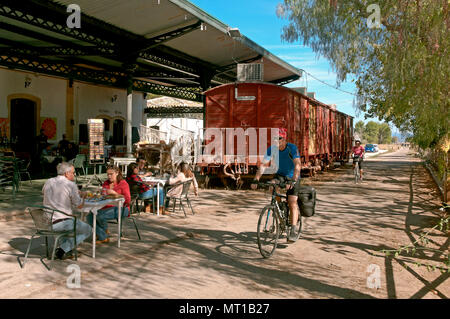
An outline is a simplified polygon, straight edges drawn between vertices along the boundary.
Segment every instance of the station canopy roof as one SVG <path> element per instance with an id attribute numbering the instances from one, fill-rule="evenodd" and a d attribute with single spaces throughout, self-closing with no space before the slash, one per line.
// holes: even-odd
<path id="1" fill-rule="evenodd" d="M 147 100 L 147 107 L 144 111 L 149 118 L 184 118 L 203 119 L 203 104 L 199 102 L 191 101 L 186 100 L 172 97 L 163 96 Z"/>
<path id="2" fill-rule="evenodd" d="M 198 101 L 202 100 L 202 92 L 211 87 L 236 81 L 236 63 L 264 63 L 264 81 L 283 85 L 301 77 L 301 71 L 275 56 L 245 36 L 232 37 L 228 26 L 186 0 L 76 0 L 81 10 L 80 28 L 68 28 L 67 20 L 76 21 L 69 17 L 74 13 L 67 10 L 74 0 L 0 0 L 0 65 L 12 68 L 58 76 L 75 80 L 124 88 Z"/>

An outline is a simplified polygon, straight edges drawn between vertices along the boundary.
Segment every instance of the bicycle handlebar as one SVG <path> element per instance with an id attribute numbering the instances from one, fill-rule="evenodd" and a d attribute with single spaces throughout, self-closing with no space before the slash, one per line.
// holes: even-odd
<path id="1" fill-rule="evenodd" d="M 276 189 L 277 188 L 272 186 L 277 186 L 283 188 L 284 188 L 287 186 L 287 182 L 291 181 L 293 180 L 289 178 L 285 178 L 288 180 L 285 182 L 274 183 L 272 182 L 254 182 L 251 184 L 257 184 L 259 188 L 260 187 L 273 187 L 272 194 L 273 195 L 278 196 L 283 198 L 287 198 L 287 195 L 278 193 L 276 190 Z"/>

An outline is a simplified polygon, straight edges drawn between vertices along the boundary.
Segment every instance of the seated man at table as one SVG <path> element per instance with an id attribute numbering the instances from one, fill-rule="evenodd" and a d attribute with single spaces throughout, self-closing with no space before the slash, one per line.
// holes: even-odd
<path id="1" fill-rule="evenodd" d="M 66 158 L 67 156 L 68 146 L 70 143 L 69 139 L 68 141 L 65 133 L 64 135 L 63 133 L 62 140 L 58 142 L 57 149 L 59 151 L 59 155 L 64 157 Z"/>
<path id="2" fill-rule="evenodd" d="M 75 170 L 73 165 L 67 162 L 63 162 L 57 165 L 58 176 L 47 180 L 43 187 L 43 205 L 47 207 L 59 210 L 69 215 L 73 215 L 72 211 L 75 207 L 79 209 L 83 207 L 85 201 L 81 197 L 77 186 L 74 182 L 75 174 Z M 60 246 L 56 251 L 56 258 L 63 259 L 72 258 L 72 250 L 91 235 L 92 230 L 91 226 L 77 219 L 76 229 L 77 229 L 76 244 L 73 238 L 63 238 L 60 242 Z M 74 225 L 74 219 L 60 213 L 56 212 L 53 215 L 53 229 L 56 231 L 64 231 L 73 229 Z"/>
<path id="3" fill-rule="evenodd" d="M 48 143 L 48 137 L 44 134 L 45 130 L 43 129 L 40 130 L 40 136 L 39 134 L 36 138 L 37 148 L 37 156 L 40 156 L 42 151 L 47 147 Z"/>
<path id="4" fill-rule="evenodd" d="M 134 163 L 128 164 L 127 173 L 127 181 L 130 187 L 130 188 L 137 184 L 139 187 L 139 198 L 143 200 L 155 198 L 157 197 L 157 187 L 151 188 L 145 184 L 141 178 L 138 174 L 138 164 Z M 160 211 L 164 213 L 163 211 L 164 197 L 164 192 L 163 188 L 160 188 L 159 193 L 159 201 Z"/>
<path id="5" fill-rule="evenodd" d="M 71 143 L 67 144 L 67 147 L 65 155 L 67 161 L 70 161 L 75 158 L 78 153 L 77 147 L 74 143 L 70 142 Z"/>
<path id="6" fill-rule="evenodd" d="M 136 160 L 137 165 L 138 169 L 138 174 L 140 178 L 151 176 L 153 175 L 151 171 L 149 171 L 145 168 L 146 162 L 146 161 L 144 157 L 138 157 Z"/>
<path id="7" fill-rule="evenodd" d="M 121 217 L 129 217 L 129 207 L 131 200 L 129 185 L 123 178 L 121 170 L 117 167 L 113 166 L 108 166 L 106 171 L 108 179 L 102 184 L 103 192 L 107 195 L 122 195 L 125 200 L 124 205 L 121 210 Z M 96 227 L 97 243 L 106 243 L 110 241 L 106 234 L 109 234 L 108 227 L 108 220 L 118 219 L 118 207 L 114 205 L 107 205 L 98 211 L 96 220 L 97 222 Z M 93 225 L 93 215 L 89 214 L 87 218 L 90 225 Z"/>

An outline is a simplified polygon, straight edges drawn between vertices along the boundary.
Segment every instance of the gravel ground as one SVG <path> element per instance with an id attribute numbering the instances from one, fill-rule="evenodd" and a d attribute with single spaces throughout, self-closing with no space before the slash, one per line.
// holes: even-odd
<path id="1" fill-rule="evenodd" d="M 350 166 L 334 170 L 303 181 L 317 188 L 318 199 L 315 216 L 303 220 L 303 232 L 299 241 L 288 245 L 283 239 L 271 259 L 263 259 L 259 253 L 256 242 L 256 228 L 259 210 L 270 201 L 269 192 L 245 190 L 237 191 L 213 190 L 201 190 L 199 198 L 193 198 L 194 216 L 189 211 L 186 219 L 181 212 L 167 216 L 141 214 L 137 222 L 144 240 L 139 241 L 131 223 L 126 225 L 125 237 L 119 249 L 116 244 L 116 230 L 112 226 L 113 237 L 110 243 L 97 246 L 97 259 L 91 259 L 91 244 L 87 241 L 81 245 L 81 256 L 78 261 L 42 261 L 53 266 L 51 271 L 46 270 L 39 257 L 45 254 L 43 240 L 36 240 L 30 257 L 24 269 L 20 268 L 17 258 L 23 255 L 32 232 L 32 222 L 27 218 L 0 222 L 0 298 L 250 298 L 448 298 L 450 294 L 449 275 L 414 266 L 415 261 L 438 263 L 440 257 L 436 254 L 421 254 L 415 257 L 402 255 L 397 258 L 387 258 L 379 250 L 409 244 L 438 221 L 438 198 L 430 178 L 418 160 L 408 154 L 407 148 L 365 160 L 366 178 L 362 184 L 354 184 Z M 430 246 L 448 251 L 449 236 L 435 231 Z M 80 288 L 71 288 L 72 278 L 72 265 L 78 266 L 81 273 Z M 379 274 L 379 287 L 370 285 L 377 274 Z"/>

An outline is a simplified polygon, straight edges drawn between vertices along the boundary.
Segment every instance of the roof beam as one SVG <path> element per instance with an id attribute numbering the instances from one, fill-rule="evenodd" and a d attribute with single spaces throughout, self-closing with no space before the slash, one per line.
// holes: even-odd
<path id="1" fill-rule="evenodd" d="M 201 24 L 200 20 L 193 24 L 179 28 L 150 39 L 129 32 L 82 13 L 82 29 L 71 29 L 66 26 L 66 20 L 68 16 L 65 6 L 49 0 L 2 0 L 0 4 L 0 15 L 28 25 L 37 27 L 74 39 L 95 45 L 95 47 L 82 46 L 58 38 L 31 30 L 5 23 L 4 26 L 17 33 L 61 46 L 61 48 L 47 47 L 40 52 L 46 56 L 56 56 L 64 58 L 78 56 L 86 56 L 91 55 L 109 58 L 121 63 L 136 63 L 136 58 L 142 58 L 152 61 L 156 65 L 176 71 L 185 72 L 198 77 L 203 73 L 202 69 L 215 70 L 218 66 L 166 47 L 163 43 L 177 37 L 191 32 Z M 214 76 L 212 82 L 219 84 L 235 81 L 235 76 Z M 32 51 L 7 51 L 16 54 L 31 53 Z M 142 47 L 142 42 L 146 42 L 146 46 Z M 133 49 L 135 54 L 129 55 Z M 90 64 L 89 60 L 82 63 Z"/>
<path id="2" fill-rule="evenodd" d="M 128 84 L 128 74 L 120 72 L 112 72 L 95 70 L 56 62 L 51 60 L 33 57 L 19 56 L 8 56 L 0 55 L 0 64 L 11 69 L 17 69 L 44 74 L 51 75 L 63 78 L 76 80 L 84 82 L 98 84 L 120 88 L 126 88 Z M 181 87 L 171 87 L 145 81 L 139 80 L 132 80 L 133 86 L 133 90 L 170 96 L 196 101 L 202 101 L 202 96 L 199 88 Z"/>
<path id="3" fill-rule="evenodd" d="M 149 107 L 145 108 L 144 113 L 150 118 L 172 118 L 176 117 L 189 118 L 198 118 L 200 119 L 204 117 L 199 115 L 204 113 L 204 107 L 199 107 L 177 106 L 168 107 Z"/>
<path id="4" fill-rule="evenodd" d="M 280 85 L 284 85 L 299 79 L 301 77 L 298 75 L 294 75 L 284 78 L 271 81 L 268 82 Z"/>
<path id="5" fill-rule="evenodd" d="M 92 56 L 101 55 L 104 57 L 115 57 L 115 54 L 104 54 L 102 50 L 98 50 L 98 48 L 94 47 L 89 47 L 77 49 L 78 48 L 54 47 L 37 47 L 33 46 L 20 42 L 7 39 L 0 37 L 0 44 L 8 45 L 11 47 L 4 47 L 0 49 L 3 54 L 10 54 L 12 55 L 21 53 L 28 54 L 32 54 L 38 56 L 49 56 L 64 57 L 87 56 Z"/>
<path id="6" fill-rule="evenodd" d="M 176 29 L 177 30 L 170 31 L 165 33 L 151 38 L 147 40 L 143 47 L 143 49 L 139 51 L 141 52 L 146 51 L 159 45 L 160 45 L 165 42 L 169 41 L 187 34 L 193 31 L 198 29 L 202 23 L 199 19 L 196 23 Z"/>
<path id="7" fill-rule="evenodd" d="M 164 38 L 160 38 L 155 42 L 151 43 L 146 47 L 152 47 L 151 53 L 147 52 L 141 52 L 142 48 L 141 43 L 149 39 L 121 29 L 97 19 L 87 16 L 82 13 L 82 28 L 78 29 L 74 28 L 73 29 L 67 28 L 66 23 L 67 16 L 66 7 L 49 0 L 22 0 L 20 3 L 15 0 L 2 0 L 0 7 L 0 15 L 31 25 L 46 29 L 59 34 L 88 43 L 94 44 L 98 46 L 99 50 L 105 50 L 104 54 L 111 55 L 113 50 L 118 56 L 116 61 L 132 63 L 137 57 L 145 58 L 151 61 L 153 57 L 162 65 L 167 65 L 172 68 L 178 69 L 199 75 L 201 68 L 216 69 L 218 66 L 165 47 L 162 43 L 164 42 Z M 220 83 L 226 83 L 235 80 L 231 77 L 215 77 L 213 80 Z M 196 25 L 196 24 L 181 28 L 175 31 L 180 32 L 180 36 Z M 46 40 L 57 41 L 59 40 L 49 36 L 46 36 Z M 173 31 L 166 35 L 167 42 L 169 34 L 172 33 L 172 40 L 175 35 Z M 135 52 L 135 55 L 130 54 L 131 50 Z M 76 48 L 80 51 L 80 46 Z M 156 42 L 159 42 L 155 48 Z M 44 41 L 43 37 L 39 38 Z M 75 48 L 73 44 L 71 47 Z"/>
<path id="8" fill-rule="evenodd" d="M 32 39 L 35 39 L 50 43 L 56 44 L 68 47 L 73 47 L 74 45 L 72 42 L 65 40 L 58 39 L 32 30 L 13 25 L 4 22 L 0 22 L 0 29 L 1 29 L 24 36 L 28 37 Z"/>
<path id="9" fill-rule="evenodd" d="M 20 1 L 10 0 L 2 0 L 0 7 L 0 15 L 12 19 L 31 25 L 35 26 L 60 34 L 89 43 L 104 47 L 111 46 L 116 46 L 116 41 L 119 37 L 114 38 L 111 34 L 115 27 L 111 26 L 105 27 L 106 23 L 99 20 L 95 28 L 91 18 L 82 14 L 83 27 L 79 29 L 75 28 L 69 29 L 66 24 L 67 14 L 65 7 L 48 0 L 24 0 Z"/>
<path id="10" fill-rule="evenodd" d="M 231 71 L 236 67 L 238 63 L 250 63 L 260 59 L 264 57 L 261 55 L 260 55 L 255 56 L 255 57 L 244 60 L 238 61 L 240 62 L 235 63 L 220 67 L 217 71 L 218 72 L 216 75 L 227 72 Z"/>

